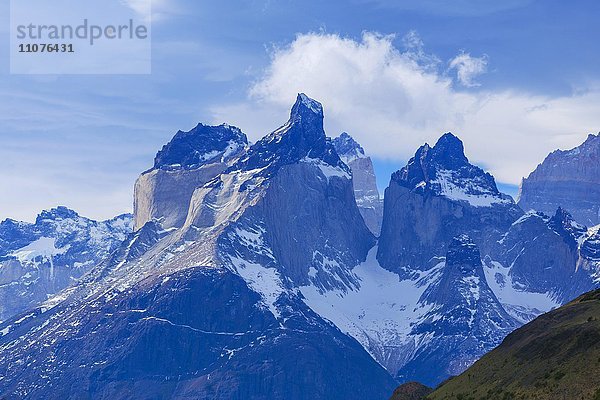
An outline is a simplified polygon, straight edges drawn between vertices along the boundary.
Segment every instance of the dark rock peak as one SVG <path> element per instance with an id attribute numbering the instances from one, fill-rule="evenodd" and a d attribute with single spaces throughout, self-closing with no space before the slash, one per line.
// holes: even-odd
<path id="1" fill-rule="evenodd" d="M 590 145 L 595 145 L 600 146 L 600 132 L 596 133 L 598 134 L 588 134 L 588 136 L 583 144 L 583 146 Z"/>
<path id="2" fill-rule="evenodd" d="M 296 101 L 292 108 L 291 113 L 290 119 L 296 122 L 303 120 L 310 123 L 322 121 L 324 117 L 322 104 L 315 100 L 310 98 L 303 93 L 299 93 L 297 97 Z"/>
<path id="3" fill-rule="evenodd" d="M 36 218 L 36 225 L 44 222 L 50 220 L 50 221 L 70 219 L 75 219 L 80 217 L 78 213 L 64 206 L 58 206 L 58 207 L 47 210 L 42 211 Z"/>
<path id="4" fill-rule="evenodd" d="M 505 329 L 515 323 L 502 307 L 487 283 L 478 247 L 468 235 L 463 234 L 453 238 L 449 244 L 444 268 L 438 282 L 434 283 L 425 290 L 419 301 L 422 304 L 433 304 L 434 306 L 428 317 L 421 325 L 414 328 L 414 332 L 436 332 L 442 335 L 450 335 L 457 334 L 463 337 L 467 335 L 479 335 L 492 329 Z M 492 339 L 487 337 L 483 342 Z M 495 337 L 499 332 L 494 332 Z M 500 339 L 501 335 L 495 339 Z"/>
<path id="5" fill-rule="evenodd" d="M 493 176 L 477 166 L 470 164 L 464 153 L 464 147 L 462 141 L 451 133 L 446 133 L 439 139 L 434 147 L 430 147 L 427 143 L 419 148 L 406 166 L 392 175 L 392 180 L 403 186 L 415 191 L 424 193 L 428 192 L 438 195 L 443 195 L 457 190 L 469 196 L 487 195 L 499 198 L 503 197 L 498 190 Z"/>
<path id="6" fill-rule="evenodd" d="M 480 288 L 475 291 L 480 292 L 481 287 L 485 286 L 485 289 L 490 292 L 486 282 L 479 249 L 472 239 L 467 234 L 462 234 L 455 237 L 450 241 L 446 255 L 445 265 L 442 274 L 438 283 L 431 286 L 424 292 L 420 300 L 421 303 L 430 304 L 437 304 L 448 309 L 452 309 L 457 305 L 464 303 L 466 298 L 472 296 L 473 287 Z"/>
<path id="7" fill-rule="evenodd" d="M 577 247 L 578 239 L 587 232 L 587 227 L 577 223 L 569 212 L 561 207 L 558 207 L 555 215 L 550 218 L 548 222 L 548 226 L 557 233 L 572 247 Z"/>
<path id="8" fill-rule="evenodd" d="M 437 163 L 446 169 L 455 170 L 470 164 L 464 153 L 464 146 L 462 141 L 456 136 L 449 132 L 441 136 L 434 147 L 431 150 L 431 160 Z"/>
<path id="9" fill-rule="evenodd" d="M 2 230 L 17 229 L 26 226 L 32 225 L 31 223 L 20 221 L 15 220 L 11 218 L 7 218 L 1 222 L 0 223 L 0 231 Z"/>
<path id="10" fill-rule="evenodd" d="M 355 158 L 357 157 L 366 156 L 363 147 L 351 136 L 347 132 L 343 132 L 337 137 L 333 139 L 333 144 L 338 154 L 342 157 L 346 156 Z"/>
<path id="11" fill-rule="evenodd" d="M 246 155 L 227 171 L 265 169 L 259 173 L 265 175 L 271 175 L 282 166 L 296 163 L 303 159 L 316 159 L 335 167 L 339 167 L 349 173 L 348 167 L 340 159 L 330 139 L 326 137 L 323 127 L 323 112 L 321 104 L 303 94 L 299 94 L 291 112 L 290 118 L 288 122 L 250 147 Z"/>
<path id="12" fill-rule="evenodd" d="M 211 162 L 234 155 L 246 146 L 248 142 L 246 135 L 239 128 L 225 124 L 214 126 L 199 124 L 194 128 L 188 132 L 178 131 L 171 141 L 165 145 L 157 154 L 155 158 L 154 165 L 154 169 L 170 169 L 177 168 L 192 169 Z"/>

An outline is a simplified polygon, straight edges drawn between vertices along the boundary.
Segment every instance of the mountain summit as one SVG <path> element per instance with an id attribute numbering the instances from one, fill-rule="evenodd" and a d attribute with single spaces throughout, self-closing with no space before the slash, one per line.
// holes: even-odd
<path id="1" fill-rule="evenodd" d="M 451 200 L 466 202 L 473 206 L 480 207 L 487 207 L 497 204 L 510 202 L 507 196 L 503 195 L 498 191 L 494 178 L 477 166 L 470 164 L 464 153 L 464 147 L 462 141 L 451 133 L 445 133 L 432 148 L 427 143 L 419 148 L 406 167 L 393 174 L 392 179 L 400 185 L 415 191 L 425 193 L 430 192 L 435 195 L 446 197 Z"/>
<path id="2" fill-rule="evenodd" d="M 282 166 L 296 163 L 302 160 L 313 160 L 317 163 L 321 162 L 349 175 L 350 171 L 340 159 L 331 142 L 326 136 L 323 127 L 323 108 L 321 104 L 303 94 L 299 94 L 292 108 L 288 122 L 253 145 L 242 159 L 230 168 L 229 172 L 239 170 L 262 170 L 261 175 L 270 175 L 274 173 Z"/>
<path id="3" fill-rule="evenodd" d="M 378 257 L 382 265 L 392 271 L 403 271 L 409 275 L 411 271 L 426 270 L 436 264 L 435 257 L 443 257 L 452 238 L 465 233 L 471 236 L 485 253 L 489 252 L 488 246 L 501 238 L 501 234 L 523 213 L 510 197 L 499 192 L 492 176 L 478 167 L 470 163 L 464 153 L 463 143 L 453 134 L 445 133 L 432 148 L 427 143 L 419 148 L 406 166 L 393 174 L 385 195 L 384 214 Z M 403 232 L 403 236 L 396 233 Z"/>
<path id="4" fill-rule="evenodd" d="M 136 396 L 141 398 L 270 399 L 384 399 L 401 380 L 420 380 L 431 385 L 464 370 L 502 339 L 510 330 L 599 283 L 598 231 L 578 225 L 563 208 L 550 217 L 540 213 L 524 213 L 509 197 L 498 192 L 493 177 L 467 160 L 461 140 L 445 133 L 435 146 L 423 145 L 410 162 L 393 176 L 387 189 L 380 240 L 366 226 L 365 205 L 376 192 L 373 177 L 360 168 L 372 166 L 361 148 L 348 134 L 330 141 L 323 130 L 323 106 L 300 93 L 285 124 L 249 147 L 237 127 L 199 125 L 193 133 L 178 133 L 157 156 L 158 163 L 139 177 L 135 189 L 136 230 L 118 243 L 102 262 L 86 266 L 87 273 L 73 286 L 43 302 L 0 323 L 0 393 L 23 399 L 106 398 Z M 41 226 L 58 224 L 61 234 L 54 242 L 27 232 L 16 236 L 23 224 L 11 220 L 0 226 L 0 242 L 14 246 L 6 255 L 17 270 L 16 258 L 46 263 L 38 269 L 50 272 L 69 250 L 84 256 L 98 237 L 97 227 L 90 228 L 87 247 L 77 247 L 68 228 L 80 224 L 68 210 L 59 209 L 39 217 Z M 12 269 L 3 267 L 6 288 L 11 288 Z M 107 224 L 123 226 L 123 220 Z M 42 244 L 50 253 L 39 252 Z"/>
<path id="5" fill-rule="evenodd" d="M 569 150 L 557 150 L 549 154 L 546 158 L 528 177 L 523 179 L 519 191 L 519 205 L 526 210 L 532 209 L 549 214 L 553 213 L 559 206 L 568 210 L 578 222 L 590 226 L 600 224 L 600 133 L 595 135 L 590 134 L 582 145 Z"/>

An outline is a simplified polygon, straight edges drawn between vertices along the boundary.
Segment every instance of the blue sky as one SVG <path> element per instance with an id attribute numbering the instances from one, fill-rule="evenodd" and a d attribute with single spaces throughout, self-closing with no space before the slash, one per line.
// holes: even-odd
<path id="1" fill-rule="evenodd" d="M 553 149 L 575 147 L 590 133 L 600 131 L 600 54 L 598 50 L 600 3 L 594 1 L 516 0 L 498 1 L 386 0 L 315 1 L 271 0 L 226 1 L 156 0 L 154 4 L 152 75 L 10 75 L 6 57 L 0 65 L 0 156 L 3 166 L 0 176 L 0 219 L 8 217 L 30 220 L 42 209 L 63 204 L 93 218 L 107 218 L 132 209 L 133 183 L 140 172 L 151 166 L 154 154 L 179 129 L 188 130 L 199 122 L 214 123 L 228 122 L 238 126 L 254 140 L 283 124 L 296 92 L 303 91 L 324 103 L 328 135 L 334 136 L 345 130 L 357 138 L 375 160 L 380 187 L 386 187 L 390 173 L 404 165 L 417 146 L 450 130 L 463 139 L 469 158 L 492 172 L 509 192 Z M 0 52 L 8 54 L 9 1 L 0 0 Z"/>

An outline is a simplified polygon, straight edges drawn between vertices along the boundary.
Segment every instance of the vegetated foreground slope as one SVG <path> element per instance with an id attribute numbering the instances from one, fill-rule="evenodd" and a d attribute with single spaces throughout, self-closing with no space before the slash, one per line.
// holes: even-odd
<path id="1" fill-rule="evenodd" d="M 554 399 L 600 399 L 600 290 L 596 290 L 583 295 L 564 306 L 543 315 L 507 336 L 503 343 L 485 356 L 461 375 L 448 381 L 437 389 L 428 399 Z"/>

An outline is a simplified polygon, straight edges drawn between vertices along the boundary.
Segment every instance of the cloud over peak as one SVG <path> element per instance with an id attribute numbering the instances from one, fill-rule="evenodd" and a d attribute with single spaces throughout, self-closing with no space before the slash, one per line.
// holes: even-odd
<path id="1" fill-rule="evenodd" d="M 460 90 L 461 86 L 475 87 L 477 77 L 487 69 L 487 56 L 477 58 L 464 51 L 446 63 L 440 63 L 435 55 L 428 55 L 418 35 L 412 31 L 404 37 L 402 50 L 394 45 L 395 37 L 366 31 L 359 40 L 322 32 L 300 34 L 286 46 L 274 49 L 271 55 L 271 63 L 251 87 L 246 101 L 212 108 L 215 121 L 227 121 L 241 127 L 253 140 L 269 132 L 286 119 L 287 110 L 298 92 L 304 92 L 323 103 L 325 110 L 325 126 L 329 135 L 334 136 L 343 131 L 349 131 L 373 156 L 397 161 L 399 168 L 423 141 L 434 142 L 442 132 L 453 131 L 464 140 L 468 155 L 473 161 L 483 163 L 501 182 L 516 183 L 525 176 L 551 151 L 558 147 L 574 147 L 591 131 L 598 131 L 600 116 L 591 106 L 600 100 L 600 91 L 596 90 L 560 97 L 523 93 L 516 89 L 490 90 L 480 87 L 468 91 Z M 450 77 L 455 69 L 457 82 Z"/>

